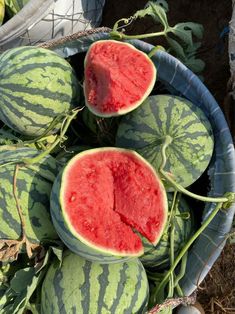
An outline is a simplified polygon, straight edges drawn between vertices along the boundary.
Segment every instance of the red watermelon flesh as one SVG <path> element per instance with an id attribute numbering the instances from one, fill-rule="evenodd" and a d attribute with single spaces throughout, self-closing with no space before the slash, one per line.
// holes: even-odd
<path id="1" fill-rule="evenodd" d="M 102 40 L 92 44 L 87 53 L 85 60 L 85 72 L 84 91 L 87 107 L 95 114 L 99 116 L 108 117 L 127 113 L 139 106 L 152 90 L 156 79 L 156 69 L 150 58 L 144 53 L 128 43 L 111 40 Z"/>
<path id="2" fill-rule="evenodd" d="M 122 256 L 129 255 L 138 256 L 143 254 L 143 246 L 139 236 L 132 230 L 134 229 L 138 231 L 154 244 L 157 243 L 163 231 L 166 222 L 167 212 L 167 203 L 165 190 L 157 175 L 151 166 L 138 154 L 129 150 L 113 148 L 100 148 L 86 151 L 75 156 L 67 165 L 61 191 L 62 206 L 68 225 L 72 226 L 73 233 L 83 242 L 97 249 L 114 254 Z"/>

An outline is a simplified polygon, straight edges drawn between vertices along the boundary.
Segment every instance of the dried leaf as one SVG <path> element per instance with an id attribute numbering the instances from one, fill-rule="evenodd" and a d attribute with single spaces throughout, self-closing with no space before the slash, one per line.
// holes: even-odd
<path id="1" fill-rule="evenodd" d="M 20 252 L 23 243 L 21 242 L 23 241 L 11 240 L 0 240 L 0 261 L 5 262 L 17 260 L 19 252 Z"/>

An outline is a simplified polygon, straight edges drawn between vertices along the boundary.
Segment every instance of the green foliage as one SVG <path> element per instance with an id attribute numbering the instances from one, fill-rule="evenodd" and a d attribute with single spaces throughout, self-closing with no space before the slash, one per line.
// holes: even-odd
<path id="1" fill-rule="evenodd" d="M 117 38 L 127 39 L 138 38 L 145 38 L 157 36 L 164 36 L 168 44 L 167 51 L 175 56 L 179 59 L 195 73 L 199 73 L 203 71 L 205 64 L 203 60 L 197 58 L 197 51 L 201 44 L 200 42 L 194 42 L 194 39 L 201 40 L 203 36 L 203 27 L 201 24 L 190 22 L 179 23 L 170 27 L 167 16 L 168 9 L 168 5 L 166 1 L 148 1 L 144 9 L 137 11 L 132 17 L 120 20 L 116 22 L 113 28 L 111 35 Z M 134 35 L 130 36 L 125 34 L 117 31 L 121 28 L 120 23 L 124 23 L 124 27 L 128 25 L 133 21 L 139 18 L 144 18 L 147 16 L 151 16 L 155 23 L 163 27 L 162 31 L 155 33 L 144 34 L 138 35 Z M 152 53 L 149 54 L 152 56 Z"/>

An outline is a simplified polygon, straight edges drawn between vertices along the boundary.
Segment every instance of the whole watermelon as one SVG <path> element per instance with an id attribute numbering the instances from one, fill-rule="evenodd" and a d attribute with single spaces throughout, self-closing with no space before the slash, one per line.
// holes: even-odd
<path id="1" fill-rule="evenodd" d="M 67 250 L 63 258 L 62 266 L 60 268 L 56 259 L 50 266 L 42 286 L 41 301 L 41 314 L 55 313 L 62 314 L 76 313 L 83 314 L 95 314 L 100 313 L 105 314 L 130 313 L 145 313 L 147 305 L 149 293 L 149 289 L 147 277 L 144 268 L 137 258 L 124 263 L 104 265 L 94 262 L 90 262 Z"/>
<path id="2" fill-rule="evenodd" d="M 0 78 L 0 91 L 1 95 L 0 102 L 0 118 L 4 123 L 17 132 L 33 138 L 42 135 L 57 116 L 64 114 L 79 104 L 79 85 L 73 70 L 69 63 L 57 54 L 49 50 L 37 47 L 18 47 L 7 50 L 0 55 L 0 65 L 1 69 Z M 58 123 L 51 131 L 52 134 L 59 130 L 60 124 Z"/>
<path id="3" fill-rule="evenodd" d="M 0 191 L 0 217 L 1 221 L 0 242 L 7 240 L 20 240 L 23 235 L 23 225 L 27 240 L 32 243 L 39 243 L 53 240 L 58 238 L 57 234 L 52 224 L 49 210 L 50 206 L 49 199 L 53 180 L 57 174 L 58 170 L 57 164 L 54 158 L 48 155 L 39 162 L 28 167 L 20 163 L 21 158 L 29 158 L 37 156 L 40 153 L 35 149 L 26 147 L 0 146 L 0 174 L 1 178 Z M 19 212 L 19 208 L 23 218 L 22 222 Z M 13 162 L 19 162 L 18 165 Z"/>
<path id="4" fill-rule="evenodd" d="M 122 118 L 118 128 L 116 140 L 116 146 L 135 150 L 152 164 L 154 168 L 158 171 L 162 163 L 161 148 L 167 138 L 172 140 L 166 148 L 166 161 L 164 169 L 178 183 L 184 187 L 189 186 L 197 180 L 207 168 L 212 156 L 214 145 L 213 131 L 210 123 L 204 112 L 196 105 L 184 98 L 170 95 L 154 95 L 148 97 L 138 108 Z M 168 187 L 168 191 L 173 190 Z"/>

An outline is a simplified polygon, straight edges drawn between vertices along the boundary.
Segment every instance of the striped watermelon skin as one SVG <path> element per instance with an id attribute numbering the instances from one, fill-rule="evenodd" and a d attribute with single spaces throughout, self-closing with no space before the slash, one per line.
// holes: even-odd
<path id="1" fill-rule="evenodd" d="M 79 104 L 79 86 L 74 71 L 68 62 L 54 52 L 46 49 L 34 47 L 18 47 L 7 50 L 0 55 L 1 74 L 0 75 L 0 91 L 1 95 L 0 104 L 0 118 L 4 123 L 17 132 L 30 137 L 35 137 L 41 135 L 48 127 L 55 117 L 61 114 L 65 113 Z M 57 132 L 60 125 L 57 125 L 51 133 Z"/>
<path id="2" fill-rule="evenodd" d="M 131 259 L 131 257 L 120 257 L 102 253 L 99 251 L 89 247 L 78 239 L 78 238 L 74 236 L 70 230 L 70 226 L 68 225 L 66 221 L 63 217 L 61 206 L 60 206 L 58 197 L 61 185 L 62 179 L 62 171 L 56 178 L 53 184 L 50 200 L 50 208 L 52 220 L 56 230 L 58 234 L 63 241 L 66 246 L 73 252 L 86 259 L 94 262 L 98 262 L 102 264 L 113 263 L 117 263 L 127 261 Z"/>
<path id="3" fill-rule="evenodd" d="M 58 263 L 56 260 L 49 268 L 42 286 L 41 301 L 41 314 L 68 314 L 72 313 L 87 314 L 119 314 L 145 313 L 148 301 L 149 291 L 148 283 L 146 273 L 142 265 L 137 259 L 127 262 L 116 264 L 103 265 L 98 263 L 90 262 L 67 250 L 64 256 L 62 266 L 58 268 Z"/>
<path id="4" fill-rule="evenodd" d="M 167 147 L 166 152 L 167 161 L 164 170 L 172 175 L 176 182 L 185 187 L 189 186 L 200 177 L 207 167 L 211 159 L 214 145 L 213 132 L 209 121 L 201 109 L 189 101 L 180 97 L 165 95 L 155 95 L 147 98 L 138 109 L 123 117 L 119 125 L 116 138 L 116 146 L 135 150 L 153 165 L 157 172 L 162 162 L 161 151 L 162 145 L 166 136 L 170 136 L 172 140 L 171 144 Z M 173 190 L 168 187 L 168 191 Z"/>
<path id="5" fill-rule="evenodd" d="M 31 243 L 38 243 L 55 239 L 59 239 L 51 220 L 49 208 L 50 204 L 50 193 L 52 186 L 52 180 L 57 174 L 59 170 L 54 158 L 49 155 L 38 163 L 33 165 L 33 169 L 27 168 L 24 166 L 20 166 L 16 178 L 16 190 L 18 201 L 24 217 L 26 237 Z M 1 179 L 0 190 L 0 216 L 1 222 L 0 239 L 3 240 L 9 239 L 14 240 L 19 240 L 22 236 L 22 226 L 13 192 L 13 184 L 16 166 L 13 164 L 0 167 L 0 175 Z M 23 158 L 28 158 L 38 156 L 38 151 L 27 147 L 18 148 L 11 146 L 0 146 L 0 165 L 12 161 L 19 161 Z"/>
<path id="6" fill-rule="evenodd" d="M 170 225 L 167 224 L 168 227 L 165 230 L 157 246 L 153 246 L 146 238 L 142 238 L 144 246 L 144 255 L 141 256 L 140 259 L 144 267 L 151 268 L 161 269 L 169 267 L 170 261 Z M 176 255 L 193 233 L 194 229 L 194 221 L 193 212 L 190 206 L 186 200 L 181 196 L 178 206 L 175 212 L 175 217 L 173 218 L 174 232 L 174 251 Z M 169 208 L 171 208 L 172 201 L 173 197 L 172 192 L 167 194 L 169 204 Z M 189 218 L 185 218 L 179 215 L 188 213 Z"/>

